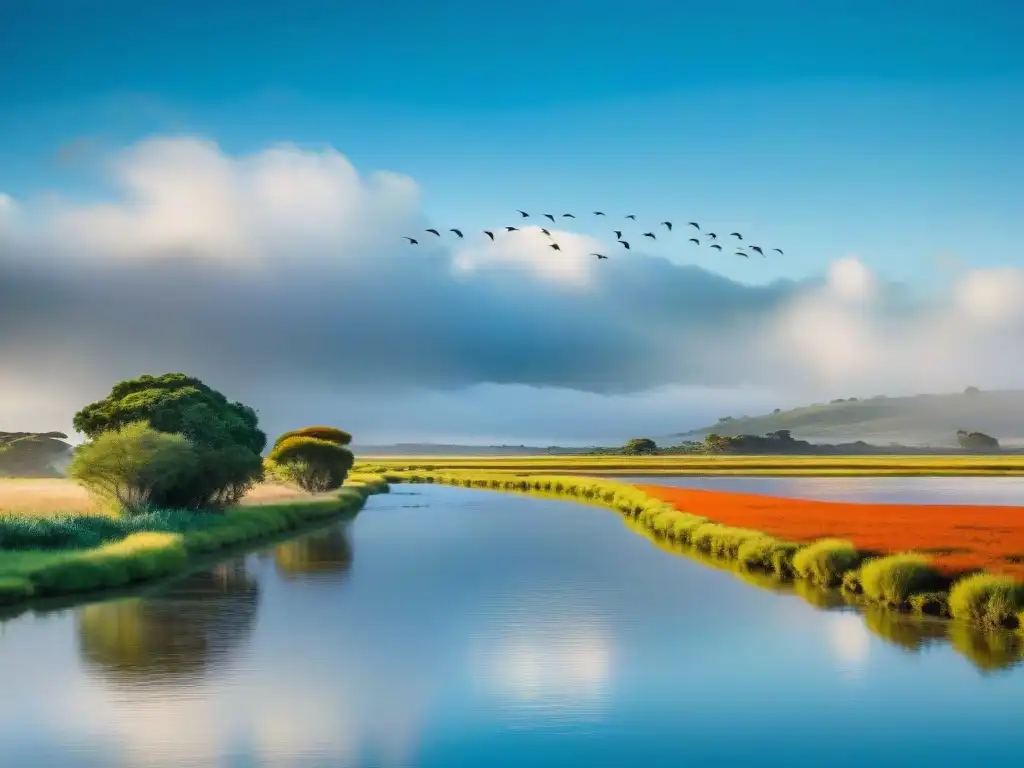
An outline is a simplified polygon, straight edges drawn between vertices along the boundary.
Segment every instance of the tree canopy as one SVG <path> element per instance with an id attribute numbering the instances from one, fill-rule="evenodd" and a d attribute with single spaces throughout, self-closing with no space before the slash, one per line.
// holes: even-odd
<path id="1" fill-rule="evenodd" d="M 310 492 L 321 492 L 341 487 L 354 462 L 354 456 L 348 448 L 335 442 L 310 436 L 294 435 L 283 439 L 279 439 L 268 457 L 278 478 L 289 484 L 296 485 Z"/>
<path id="2" fill-rule="evenodd" d="M 314 425 L 286 432 L 279 436 L 273 445 L 276 449 L 280 444 L 289 439 L 295 437 L 309 437 L 327 441 L 343 446 L 351 444 L 352 435 L 343 430 L 333 427 L 318 425 Z"/>
<path id="3" fill-rule="evenodd" d="M 658 448 L 654 440 L 647 438 L 633 438 L 623 448 L 624 453 L 638 454 L 655 452 Z"/>

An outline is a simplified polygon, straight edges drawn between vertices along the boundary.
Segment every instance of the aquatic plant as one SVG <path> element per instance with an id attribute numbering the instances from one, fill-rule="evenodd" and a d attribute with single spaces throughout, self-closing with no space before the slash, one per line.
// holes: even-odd
<path id="1" fill-rule="evenodd" d="M 940 572 L 932 565 L 930 557 L 916 553 L 901 553 L 870 559 L 863 564 L 859 571 L 859 581 L 864 594 L 872 599 L 896 606 L 902 606 L 909 603 L 910 596 L 934 591 L 948 586 L 949 579 Z"/>
<path id="2" fill-rule="evenodd" d="M 796 574 L 825 587 L 838 586 L 842 581 L 844 574 L 859 565 L 861 557 L 850 541 L 836 539 L 821 539 L 799 550 L 793 557 L 793 567 Z"/>

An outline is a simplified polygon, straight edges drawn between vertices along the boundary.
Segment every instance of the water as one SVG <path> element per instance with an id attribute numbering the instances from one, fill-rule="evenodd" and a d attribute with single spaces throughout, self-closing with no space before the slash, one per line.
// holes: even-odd
<path id="1" fill-rule="evenodd" d="M 657 548 L 609 510 L 559 501 L 447 487 L 398 486 L 394 495 L 374 497 L 356 521 L 201 572 L 149 594 L 40 615 L 23 614 L 0 625 L 0 766 L 481 766 L 759 766 L 970 765 L 1019 760 L 1023 747 L 1024 668 L 1016 665 L 1021 650 L 983 636 L 959 633 L 950 644 L 946 625 L 893 621 L 890 615 L 818 608 L 799 596 L 754 588 L 730 573 Z M 758 488 L 792 491 L 809 480 L 757 480 Z M 962 487 L 960 501 L 974 499 L 973 482 L 941 480 L 942 488 Z M 867 489 L 909 488 L 904 480 L 871 479 Z"/>

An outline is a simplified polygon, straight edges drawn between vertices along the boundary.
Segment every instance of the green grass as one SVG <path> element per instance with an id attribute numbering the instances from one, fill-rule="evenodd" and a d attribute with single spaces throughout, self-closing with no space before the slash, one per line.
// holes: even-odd
<path id="1" fill-rule="evenodd" d="M 172 510 L 160 510 L 132 516 L 100 515 L 86 515 L 62 512 L 47 516 L 26 515 L 14 513 L 0 513 L 0 550 L 60 550 L 93 548 L 125 538 L 133 534 L 146 532 L 179 533 L 206 525 L 215 519 L 214 515 Z"/>
<path id="2" fill-rule="evenodd" d="M 0 548 L 0 602 L 12 603 L 34 598 L 114 588 L 171 574 L 187 567 L 192 558 L 244 543 L 266 538 L 337 516 L 357 513 L 369 495 L 388 491 L 384 479 L 356 475 L 344 487 L 326 497 L 312 498 L 306 501 L 233 507 L 220 515 L 197 513 L 156 513 L 147 523 L 154 525 L 166 525 L 170 530 L 143 530 L 131 532 L 118 540 L 78 549 L 40 548 Z M 103 532 L 112 535 L 117 529 L 115 519 Z M 42 535 L 41 541 L 55 541 Z"/>
<path id="3" fill-rule="evenodd" d="M 845 574 L 859 566 L 861 555 L 849 541 L 837 539 L 821 539 L 802 548 L 793 555 L 793 568 L 796 575 L 825 587 L 839 586 Z"/>
<path id="4" fill-rule="evenodd" d="M 1019 615 L 1024 608 L 1024 586 L 1010 578 L 984 573 L 979 573 L 965 577 L 953 585 L 948 598 L 950 613 L 955 618 L 965 620 L 973 624 L 994 627 L 1008 627 L 1019 626 Z"/>

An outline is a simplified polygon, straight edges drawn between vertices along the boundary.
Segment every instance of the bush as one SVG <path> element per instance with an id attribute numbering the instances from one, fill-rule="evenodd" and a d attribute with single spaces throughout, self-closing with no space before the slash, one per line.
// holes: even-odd
<path id="1" fill-rule="evenodd" d="M 228 401 L 226 397 L 195 378 L 179 373 L 170 373 L 158 377 L 146 376 L 116 384 L 107 398 L 86 406 L 74 416 L 74 428 L 93 439 L 139 421 L 147 421 L 153 429 L 163 433 L 180 434 L 192 444 L 198 460 L 192 473 L 153 498 L 153 502 L 165 507 L 194 509 L 235 503 L 263 475 L 260 455 L 266 444 L 266 435 L 259 429 L 255 410 L 240 403 Z"/>
<path id="2" fill-rule="evenodd" d="M 342 485 L 355 460 L 350 450 L 335 442 L 308 436 L 293 436 L 277 443 L 268 458 L 273 463 L 275 475 L 284 482 L 295 485 L 309 492 L 321 492 L 338 488 Z"/>
<path id="3" fill-rule="evenodd" d="M 1018 614 L 1024 607 L 1024 586 L 1010 578 L 984 573 L 978 573 L 962 579 L 952 586 L 949 597 L 949 609 L 953 618 L 966 620 L 976 624 L 1013 627 L 1019 623 Z"/>
<path id="4" fill-rule="evenodd" d="M 279 436 L 275 442 L 273 448 L 277 448 L 280 444 L 293 437 L 309 437 L 334 443 L 338 445 L 346 446 L 350 444 L 352 439 L 351 434 L 337 428 L 326 426 L 308 426 L 302 428 L 286 432 Z"/>
<path id="5" fill-rule="evenodd" d="M 69 475 L 96 495 L 126 512 L 134 514 L 162 501 L 170 491 L 196 474 L 198 467 L 198 457 L 193 447 L 184 437 L 160 432 L 152 428 L 143 420 L 100 434 L 91 442 L 80 446 L 75 452 L 68 470 Z"/>
<path id="6" fill-rule="evenodd" d="M 849 541 L 834 539 L 824 539 L 815 542 L 799 550 L 793 557 L 793 568 L 798 575 L 827 587 L 840 584 L 845 573 L 857 567 L 860 557 L 857 551 Z"/>
<path id="7" fill-rule="evenodd" d="M 906 605 L 912 595 L 936 591 L 946 586 L 949 581 L 932 564 L 928 556 L 912 553 L 905 553 L 876 558 L 864 563 L 859 572 L 859 580 L 864 593 L 868 597 L 894 605 Z"/>

